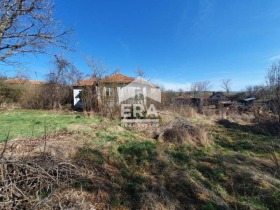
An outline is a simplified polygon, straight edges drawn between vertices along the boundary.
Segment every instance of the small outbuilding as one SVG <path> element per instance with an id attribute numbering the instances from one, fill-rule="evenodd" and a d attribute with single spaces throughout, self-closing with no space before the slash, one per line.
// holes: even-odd
<path id="1" fill-rule="evenodd" d="M 193 97 L 189 95 L 182 95 L 175 98 L 175 104 L 178 105 L 189 105 L 199 107 L 203 105 L 203 99 L 198 97 Z"/>
<path id="2" fill-rule="evenodd" d="M 250 97 L 250 98 L 243 99 L 238 101 L 239 104 L 247 106 L 249 105 L 253 105 L 255 100 L 258 100 L 254 97 Z"/>

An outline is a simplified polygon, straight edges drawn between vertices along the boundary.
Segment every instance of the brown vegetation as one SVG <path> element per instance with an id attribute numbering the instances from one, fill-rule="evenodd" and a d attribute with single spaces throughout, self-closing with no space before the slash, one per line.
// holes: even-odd
<path id="1" fill-rule="evenodd" d="M 177 144 L 181 144 L 183 143 L 191 145 L 197 147 L 195 146 L 202 147 L 209 146 L 211 143 L 211 138 L 204 129 L 197 127 L 193 125 L 189 122 L 185 120 L 178 120 L 176 121 L 160 127 L 157 135 L 159 140 L 164 140 L 162 141 Z"/>
<path id="2" fill-rule="evenodd" d="M 0 204 L 2 208 L 17 208 L 51 209 L 62 208 L 89 209 L 185 209 L 189 208 L 200 209 L 216 208 L 221 209 L 255 209 L 272 208 L 280 204 L 279 195 L 279 146 L 274 137 L 253 133 L 241 126 L 255 126 L 253 122 L 243 121 L 237 116 L 235 121 L 232 114 L 229 125 L 216 123 L 215 119 L 221 119 L 221 116 L 211 117 L 196 113 L 194 118 L 189 117 L 188 120 L 169 110 L 164 112 L 167 117 L 168 123 L 163 117 L 163 125 L 158 128 L 159 141 L 150 139 L 141 132 L 137 133 L 129 131 L 105 119 L 101 122 L 94 125 L 82 125 L 76 128 L 71 127 L 71 132 L 67 131 L 34 139 L 11 140 L 7 143 L 4 156 L 1 160 L 1 177 L 0 186 L 6 193 L 0 198 L 4 201 Z M 6 144 L 1 144 L 2 149 Z"/>

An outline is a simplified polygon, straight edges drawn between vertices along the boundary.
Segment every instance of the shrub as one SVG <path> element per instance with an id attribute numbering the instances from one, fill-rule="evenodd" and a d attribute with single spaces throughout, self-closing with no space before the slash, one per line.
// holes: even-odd
<path id="1" fill-rule="evenodd" d="M 177 144 L 187 143 L 193 146 L 206 146 L 212 143 L 212 142 L 209 136 L 205 130 L 201 128 L 197 127 L 194 126 L 187 121 L 183 120 L 179 120 L 167 126 L 162 128 L 161 134 L 159 135 L 159 139 L 161 139 L 165 142 L 167 142 Z"/>
<path id="2" fill-rule="evenodd" d="M 8 84 L 2 83 L 0 83 L 0 104 L 5 103 L 14 103 L 18 102 L 21 96 L 21 92 L 22 93 L 20 89 L 16 87 L 14 87 Z"/>

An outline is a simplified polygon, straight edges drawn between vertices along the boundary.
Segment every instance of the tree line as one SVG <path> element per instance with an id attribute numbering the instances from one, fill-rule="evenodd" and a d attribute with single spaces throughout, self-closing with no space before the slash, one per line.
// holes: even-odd
<path id="1" fill-rule="evenodd" d="M 55 18 L 53 14 L 55 4 L 53 0 L 2 0 L 0 3 L 0 63 L 4 63 L 10 65 L 19 65 L 19 56 L 30 54 L 47 54 L 53 56 L 54 60 L 54 67 L 47 76 L 47 82 L 45 86 L 39 90 L 36 90 L 29 104 L 34 104 L 30 107 L 35 107 L 35 102 L 37 99 L 41 107 L 58 108 L 65 104 L 72 102 L 71 84 L 82 79 L 84 75 L 70 62 L 62 56 L 58 56 L 57 50 L 73 50 L 70 37 L 75 28 L 65 28 L 60 21 Z M 280 116 L 280 61 L 275 63 L 268 69 L 264 85 L 247 86 L 245 94 L 255 96 L 269 102 L 269 106 L 276 115 Z M 104 66 L 88 56 L 87 63 L 92 72 L 91 77 L 97 78 L 97 83 L 100 81 L 105 72 Z M 191 83 L 190 91 L 197 97 L 204 95 L 211 87 L 210 81 L 201 81 Z M 3 76 L 0 80 L 1 89 L 0 103 L 5 97 L 12 97 L 16 100 L 18 100 L 19 91 L 10 89 L 3 84 Z M 231 79 L 225 79 L 221 81 L 221 88 L 228 94 L 231 89 Z M 170 98 L 172 91 L 164 91 L 166 100 L 170 102 Z M 90 105 L 91 97 L 96 97 L 96 94 L 87 97 Z M 139 75 L 141 76 L 145 73 L 139 69 Z M 91 89 L 84 93 L 91 94 Z M 183 90 L 178 91 L 183 93 Z"/>

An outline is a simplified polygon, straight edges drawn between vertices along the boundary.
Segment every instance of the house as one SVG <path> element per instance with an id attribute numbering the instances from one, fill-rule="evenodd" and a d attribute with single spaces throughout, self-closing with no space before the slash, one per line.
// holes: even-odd
<path id="1" fill-rule="evenodd" d="M 213 93 L 209 98 L 210 100 L 217 101 L 228 101 L 229 100 L 228 97 L 223 94 L 224 93 L 218 92 L 213 92 Z"/>
<path id="2" fill-rule="evenodd" d="M 97 81 L 99 81 L 95 78 L 91 78 L 89 79 L 83 80 L 79 82 L 72 84 L 73 90 L 73 98 L 74 108 L 78 109 L 82 109 L 83 108 L 82 97 L 82 92 L 85 88 L 90 87 L 96 90 L 97 90 Z"/>
<path id="3" fill-rule="evenodd" d="M 91 90 L 96 93 L 96 99 L 98 104 L 102 104 L 108 106 L 112 106 L 116 104 L 125 103 L 123 102 L 130 103 L 141 103 L 146 104 L 146 98 L 148 97 L 152 98 L 157 95 L 157 91 L 159 88 L 155 85 L 140 78 L 135 79 L 131 77 L 118 73 L 111 75 L 106 77 L 102 79 L 93 78 L 81 81 L 72 85 L 73 89 L 74 107 L 80 109 L 84 107 L 82 99 L 82 93 L 84 89 L 89 87 L 93 89 Z"/>
<path id="4" fill-rule="evenodd" d="M 129 84 L 134 80 L 134 78 L 118 73 L 117 73 L 110 76 L 105 76 L 100 82 L 100 86 L 98 91 L 100 96 L 99 98 L 99 102 L 106 106 L 111 107 L 118 103 L 119 99 L 119 94 L 120 88 L 124 87 Z"/>
<path id="5" fill-rule="evenodd" d="M 159 87 L 147 81 L 140 77 L 138 77 L 124 87 L 122 87 L 118 88 L 118 96 L 119 104 L 123 103 L 136 104 L 141 104 L 145 105 L 147 104 L 147 100 L 148 98 L 155 101 L 160 102 L 161 102 L 161 93 Z"/>

